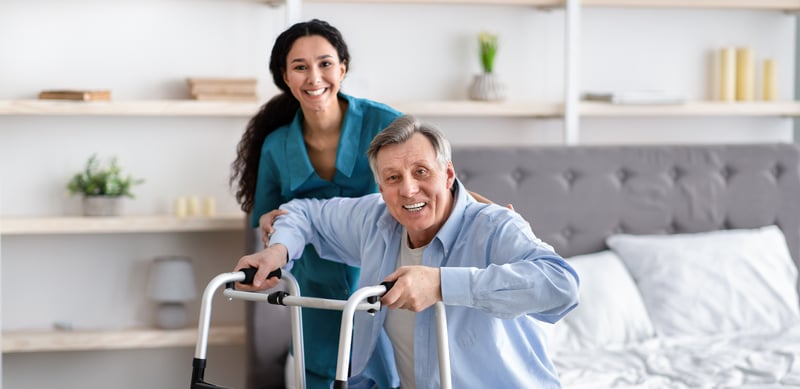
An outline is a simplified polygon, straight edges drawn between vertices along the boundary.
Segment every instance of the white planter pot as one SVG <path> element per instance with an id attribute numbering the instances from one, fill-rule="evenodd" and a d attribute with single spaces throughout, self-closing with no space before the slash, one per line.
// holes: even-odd
<path id="1" fill-rule="evenodd" d="M 505 87 L 493 73 L 484 73 L 475 75 L 469 90 L 469 95 L 470 99 L 484 101 L 499 101 L 505 99 Z"/>
<path id="2" fill-rule="evenodd" d="M 83 216 L 118 216 L 121 214 L 123 198 L 118 196 L 83 196 Z"/>

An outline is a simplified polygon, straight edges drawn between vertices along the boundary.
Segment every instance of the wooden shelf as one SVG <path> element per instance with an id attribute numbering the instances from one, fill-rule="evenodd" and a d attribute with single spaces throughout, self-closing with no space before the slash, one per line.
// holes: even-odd
<path id="1" fill-rule="evenodd" d="M 197 340 L 197 328 L 192 329 L 170 330 L 148 329 L 130 329 L 115 331 L 20 331 L 2 332 L 2 353 L 9 353 L 61 351 L 76 351 L 128 349 L 194 346 Z M 208 345 L 244 345 L 245 331 L 243 326 L 217 326 L 209 329 Z"/>
<path id="2" fill-rule="evenodd" d="M 97 102 L 40 100 L 9 100 L 0 102 L 0 115 L 73 115 L 96 116 L 205 116 L 250 117 L 256 113 L 261 104 L 257 102 L 174 100 L 126 101 Z"/>
<path id="3" fill-rule="evenodd" d="M 694 8 L 727 9 L 770 10 L 781 11 L 800 11 L 800 1 L 796 0 L 582 0 L 581 5 L 585 7 L 631 7 Z M 481 5 L 528 6 L 546 8 L 560 8 L 565 6 L 567 0 L 306 0 L 307 2 L 316 3 L 387 3 L 410 4 L 442 4 Z M 277 4 L 282 4 L 284 1 L 270 0 L 266 3 Z"/>
<path id="4" fill-rule="evenodd" d="M 101 233 L 132 233 L 165 232 L 218 231 L 228 230 L 233 231 L 244 229 L 244 214 L 221 215 L 212 217 L 187 217 L 181 218 L 164 215 L 138 216 L 104 217 L 26 217 L 14 218 L 8 217 L 0 218 L 0 235 L 74 234 Z"/>
<path id="5" fill-rule="evenodd" d="M 774 102 L 726 102 L 704 101 L 695 101 L 683 104 L 667 105 L 627 105 L 596 102 L 581 102 L 580 111 L 582 116 L 591 117 L 615 117 L 638 116 L 664 116 L 687 117 L 710 116 L 756 116 L 795 117 L 800 116 L 800 103 L 794 101 Z"/>
<path id="6" fill-rule="evenodd" d="M 555 118 L 563 115 L 563 104 L 552 102 L 489 102 L 467 101 L 429 101 L 425 102 L 395 102 L 389 104 L 403 113 L 426 116 L 463 117 L 532 117 Z"/>
<path id="7" fill-rule="evenodd" d="M 800 10 L 800 1 L 796 0 L 582 0 L 581 5 L 591 7 L 650 7 L 677 8 L 698 8 L 721 9 L 738 9 L 761 10 L 792 11 L 796 11 Z"/>
<path id="8" fill-rule="evenodd" d="M 44 102 L 36 100 L 21 100 L 17 101 L 0 101 L 0 115 L 82 115 L 183 116 L 216 116 L 249 117 L 257 108 L 256 103 L 175 101 L 174 102 L 158 101 L 86 103 L 76 102 Z M 793 117 L 800 116 L 800 103 L 793 101 L 765 102 L 737 102 L 693 101 L 677 105 L 626 105 L 590 102 L 581 102 L 581 114 L 587 116 L 787 116 Z M 563 103 L 540 101 L 483 102 L 462 100 L 463 101 L 419 101 L 387 102 L 400 111 L 415 115 L 447 117 L 503 117 L 558 118 L 563 116 Z"/>

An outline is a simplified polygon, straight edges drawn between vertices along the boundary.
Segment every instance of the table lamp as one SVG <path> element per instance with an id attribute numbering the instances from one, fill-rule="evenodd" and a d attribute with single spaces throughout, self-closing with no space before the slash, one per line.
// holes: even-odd
<path id="1" fill-rule="evenodd" d="M 159 303 L 156 316 L 156 325 L 163 329 L 175 329 L 187 327 L 187 310 L 184 302 L 194 300 L 196 293 L 195 279 L 190 258 L 177 256 L 156 257 L 150 267 L 148 295 L 151 299 Z"/>

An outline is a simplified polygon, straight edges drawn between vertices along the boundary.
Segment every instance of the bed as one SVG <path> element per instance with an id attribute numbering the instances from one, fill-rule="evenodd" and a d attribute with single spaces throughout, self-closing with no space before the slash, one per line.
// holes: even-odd
<path id="1" fill-rule="evenodd" d="M 510 204 L 530 222 L 536 235 L 550 244 L 575 267 L 581 277 L 581 305 L 555 325 L 544 325 L 550 351 L 565 388 L 631 388 L 800 387 L 800 315 L 797 290 L 797 266 L 800 247 L 800 148 L 792 144 L 744 144 L 728 145 L 610 146 L 551 147 L 458 147 L 453 152 L 457 175 L 468 188 L 502 204 Z"/>

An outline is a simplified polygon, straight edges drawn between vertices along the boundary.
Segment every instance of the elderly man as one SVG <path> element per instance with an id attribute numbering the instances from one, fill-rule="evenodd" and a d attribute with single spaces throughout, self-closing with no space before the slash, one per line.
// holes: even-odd
<path id="1" fill-rule="evenodd" d="M 374 285 L 384 281 L 395 281 L 395 286 L 382 297 L 381 302 L 390 309 L 380 311 L 375 318 L 360 314 L 355 318 L 352 363 L 352 373 L 361 372 L 376 351 L 376 343 L 383 330 L 391 339 L 402 388 L 438 388 L 438 373 L 433 309 L 427 309 L 439 300 L 446 305 L 454 388 L 557 388 L 561 385 L 547 353 L 542 333 L 536 321 L 555 322 L 576 306 L 578 298 L 578 277 L 574 270 L 546 244 L 535 237 L 528 223 L 512 210 L 496 205 L 477 202 L 456 178 L 449 143 L 440 131 L 409 116 L 397 119 L 373 139 L 367 155 L 381 193 L 357 198 L 335 198 L 327 200 L 294 200 L 280 207 L 289 212 L 275 221 L 275 231 L 266 250 L 240 258 L 236 268 L 258 267 L 254 286 L 240 286 L 246 290 L 260 290 L 276 286 L 278 279 L 264 279 L 269 272 L 285 265 L 289 259 L 298 258 L 306 244 L 313 244 L 322 257 L 361 267 L 361 285 Z"/>

